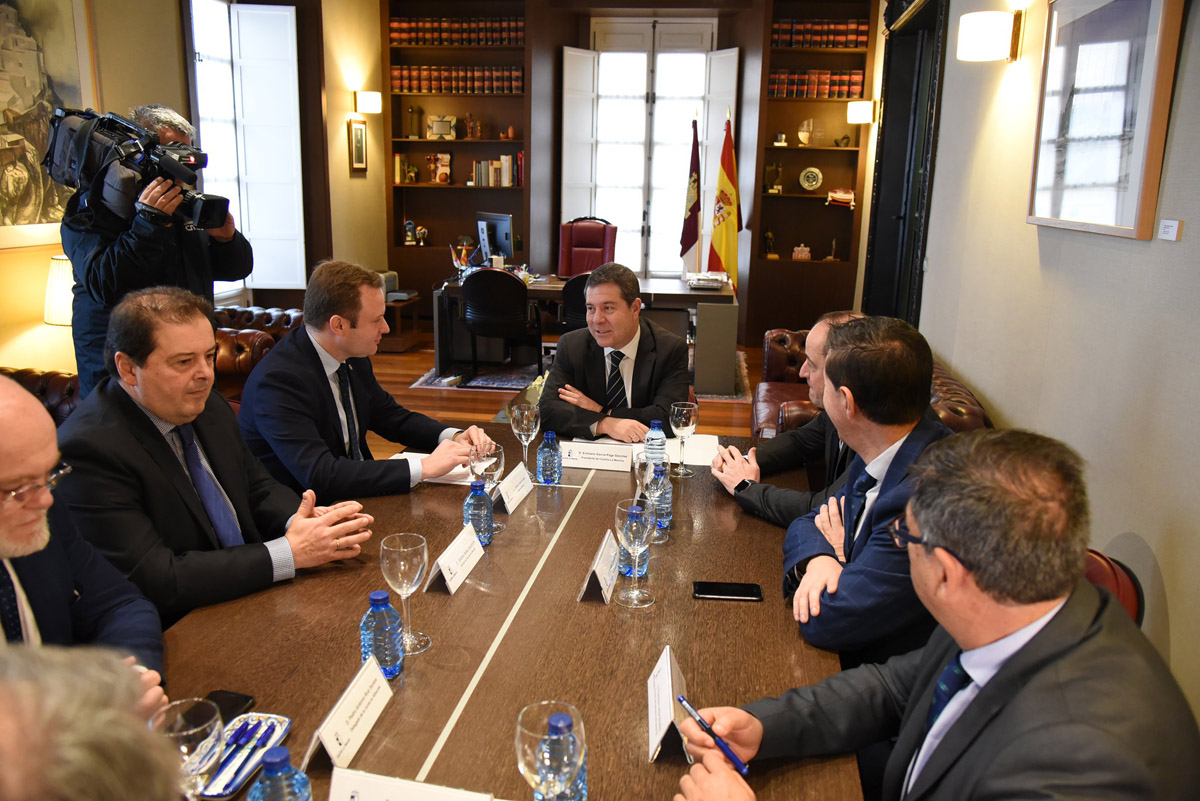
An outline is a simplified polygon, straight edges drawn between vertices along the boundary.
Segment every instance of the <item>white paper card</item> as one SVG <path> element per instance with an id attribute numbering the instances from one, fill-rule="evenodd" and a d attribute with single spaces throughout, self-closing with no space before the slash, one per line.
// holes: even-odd
<path id="1" fill-rule="evenodd" d="M 613 444 L 575 440 L 568 440 L 561 443 L 562 458 L 564 467 L 607 470 L 629 472 L 631 468 L 632 453 L 629 445 L 618 443 Z"/>
<path id="2" fill-rule="evenodd" d="M 609 604 L 618 574 L 618 545 L 611 529 L 608 529 L 594 557 L 577 600 L 582 601 L 585 596 L 592 597 L 599 595 L 605 604 Z"/>
<path id="3" fill-rule="evenodd" d="M 335 766 L 331 776 L 329 801 L 393 801 L 402 797 L 406 801 L 491 801 L 493 795 L 445 787 L 415 781 L 377 775 Z"/>
<path id="4" fill-rule="evenodd" d="M 468 466 L 462 465 L 454 468 L 446 474 L 432 478 L 422 478 L 421 483 L 430 483 L 469 486 L 472 480 L 472 475 Z M 418 462 L 429 454 L 405 451 L 391 455 L 390 459 L 405 459 L 411 462 Z"/>
<path id="5" fill-rule="evenodd" d="M 376 658 L 372 655 L 362 666 L 319 727 L 305 755 L 301 769 L 305 769 L 314 752 L 317 739 L 323 745 L 335 767 L 345 768 L 351 762 L 393 694 L 392 690 L 382 673 Z"/>
<path id="6" fill-rule="evenodd" d="M 532 489 L 533 484 L 528 472 L 523 465 L 518 465 L 500 483 L 497 487 L 506 512 L 511 514 Z"/>
<path id="7" fill-rule="evenodd" d="M 647 682 L 649 738 L 649 761 L 653 762 L 669 739 L 682 747 L 684 742 L 681 732 L 678 727 L 687 714 L 676 700 L 678 695 L 686 695 L 686 686 L 680 669 L 669 646 L 665 646 Z M 684 748 L 689 764 L 693 759 Z"/>
<path id="8" fill-rule="evenodd" d="M 441 578 L 450 594 L 453 595 L 469 574 L 475 565 L 483 555 L 483 549 L 479 542 L 472 526 L 468 523 L 434 562 L 425 586 L 423 592 L 428 591 L 436 579 Z"/>

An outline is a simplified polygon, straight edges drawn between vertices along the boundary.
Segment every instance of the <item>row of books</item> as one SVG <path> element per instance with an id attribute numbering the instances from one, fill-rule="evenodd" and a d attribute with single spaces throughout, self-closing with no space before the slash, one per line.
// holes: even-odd
<path id="1" fill-rule="evenodd" d="M 772 20 L 771 47 L 865 48 L 868 44 L 869 20 L 863 19 L 783 19 Z"/>
<path id="2" fill-rule="evenodd" d="M 389 37 L 391 45 L 458 45 L 483 46 L 524 45 L 524 17 L 421 18 L 411 17 L 396 17 L 389 20 Z"/>
<path id="3" fill-rule="evenodd" d="M 777 98 L 861 98 L 863 93 L 864 70 L 792 70 L 780 69 L 771 71 L 768 78 L 768 97 Z"/>
<path id="4" fill-rule="evenodd" d="M 489 95 L 498 94 L 523 94 L 523 66 L 421 66 L 401 65 L 391 67 L 391 92 L 396 93 L 445 93 Z"/>
<path id="5" fill-rule="evenodd" d="M 512 155 L 501 155 L 499 159 L 474 161 L 472 170 L 473 182 L 474 187 L 505 187 L 520 186 L 519 175 L 514 175 L 514 160 Z M 518 179 L 514 184 L 514 178 Z"/>

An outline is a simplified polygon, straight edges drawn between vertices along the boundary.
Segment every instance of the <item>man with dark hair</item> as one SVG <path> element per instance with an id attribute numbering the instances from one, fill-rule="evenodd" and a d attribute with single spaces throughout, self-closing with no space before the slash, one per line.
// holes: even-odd
<path id="1" fill-rule="evenodd" d="M 735 446 L 722 447 L 712 461 L 711 472 L 743 509 L 785 528 L 796 518 L 818 509 L 843 487 L 847 470 L 855 453 L 840 440 L 835 427 L 823 409 L 824 369 L 827 337 L 831 326 L 862 317 L 859 312 L 835 310 L 819 317 L 807 335 L 805 343 L 805 360 L 799 375 L 807 381 L 811 403 L 821 411 L 815 418 L 799 428 L 781 433 L 752 449 L 744 457 Z M 808 463 L 824 460 L 826 485 L 811 491 L 792 490 L 761 482 L 761 476 L 801 467 Z"/>
<path id="2" fill-rule="evenodd" d="M 72 326 L 81 396 L 89 394 L 105 373 L 103 349 L 109 317 L 114 306 L 129 292 L 150 286 L 169 285 L 187 289 L 212 303 L 214 280 L 234 281 L 244 278 L 251 272 L 253 261 L 250 243 L 237 231 L 231 214 L 220 228 L 197 230 L 192 223 L 173 217 L 181 203 L 183 187 L 162 176 L 146 182 L 119 162 L 112 163 L 105 174 L 96 176 L 90 188 L 75 193 L 68 203 L 61 229 L 62 246 L 70 259 L 75 277 Z M 163 144 L 194 144 L 195 130 L 180 114 L 164 106 L 150 105 L 133 108 L 132 121 L 156 134 Z M 124 198 L 119 202 L 102 199 L 102 195 Z"/>
<path id="3" fill-rule="evenodd" d="M 881 799 L 936 801 L 1024 798 L 1091 798 L 1174 801 L 1194 798 L 1200 783 L 1200 733 L 1183 694 L 1165 664 L 1114 597 L 1088 583 L 1082 574 L 1089 529 L 1082 460 L 1064 444 L 1036 434 L 1009 430 L 964 433 L 930 446 L 913 467 L 913 491 L 906 512 L 892 523 L 894 546 L 906 553 L 916 594 L 940 625 L 923 649 L 838 674 L 818 684 L 738 707 L 699 710 L 743 760 L 840 754 L 885 737 L 898 738 L 884 772 Z M 753 799 L 753 792 L 690 719 L 682 725 L 692 753 L 703 758 L 682 780 L 677 801 Z"/>
<path id="4" fill-rule="evenodd" d="M 241 441 L 232 409 L 213 389 L 215 344 L 211 307 L 204 300 L 178 288 L 160 287 L 131 293 L 114 309 L 106 345 L 110 374 L 59 429 L 59 443 L 65 459 L 75 468 L 58 491 L 81 533 L 150 597 L 167 627 L 194 608 L 239 597 L 292 577 L 296 570 L 358 555 L 371 520 L 356 502 L 318 509 L 311 489 L 300 497 L 273 479 Z"/>
<path id="5" fill-rule="evenodd" d="M 590 274 L 585 285 L 587 328 L 565 333 L 559 340 L 555 358 L 539 402 L 543 429 L 572 437 L 608 437 L 625 442 L 642 441 L 652 420 L 662 420 L 666 436 L 674 436 L 669 424 L 671 404 L 689 400 L 688 351 L 684 341 L 657 324 L 639 317 L 642 304 L 637 276 L 625 266 L 610 261 Z"/>
<path id="6" fill-rule="evenodd" d="M 831 327 L 827 340 L 823 405 L 843 441 L 857 454 L 847 472 L 844 486 L 826 505 L 790 524 L 784 544 L 784 595 L 793 595 L 793 612 L 807 641 L 816 646 L 841 652 L 843 666 L 882 659 L 922 645 L 934 625 L 914 595 L 904 555 L 892 546 L 886 525 L 904 510 L 912 485 L 905 473 L 925 447 L 951 433 L 929 409 L 933 362 L 929 345 L 914 327 L 896 318 L 866 317 Z"/>
<path id="7" fill-rule="evenodd" d="M 467 462 L 471 446 L 492 443 L 477 425 L 464 430 L 446 426 L 423 414 L 404 409 L 376 381 L 370 360 L 387 328 L 381 276 L 376 272 L 348 262 L 330 261 L 317 266 L 310 278 L 304 301 L 305 324 L 288 335 L 256 366 L 245 386 L 238 420 L 245 442 L 274 477 L 293 488 L 312 487 L 321 503 L 363 496 L 407 492 L 423 478 L 438 477 Z M 420 459 L 374 460 L 365 438 L 368 431 L 429 454 Z"/>

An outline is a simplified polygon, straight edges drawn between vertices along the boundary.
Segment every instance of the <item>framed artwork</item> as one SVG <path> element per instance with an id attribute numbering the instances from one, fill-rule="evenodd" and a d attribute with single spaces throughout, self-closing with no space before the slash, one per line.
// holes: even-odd
<path id="1" fill-rule="evenodd" d="M 348 123 L 348 136 L 350 167 L 351 171 L 365 171 L 367 167 L 367 132 L 366 121 L 351 119 Z"/>
<path id="2" fill-rule="evenodd" d="M 1152 238 L 1184 0 L 1051 0 L 1049 5 L 1032 186 L 1027 219 L 1028 223 L 1138 239 Z"/>
<path id="3" fill-rule="evenodd" d="M 457 120 L 455 116 L 439 115 L 428 115 L 426 122 L 426 140 L 452 140 L 456 139 L 456 131 L 455 127 Z"/>
<path id="4" fill-rule="evenodd" d="M 5 41 L 19 41 L 23 46 L 0 66 L 0 82 L 11 89 L 6 114 L 0 121 L 0 249 L 59 243 L 60 220 L 73 191 L 52 181 L 40 164 L 49 135 L 49 122 L 56 107 L 83 109 L 98 107 L 87 0 L 25 0 L 18 5 L 12 0 L 0 1 L 0 31 Z"/>

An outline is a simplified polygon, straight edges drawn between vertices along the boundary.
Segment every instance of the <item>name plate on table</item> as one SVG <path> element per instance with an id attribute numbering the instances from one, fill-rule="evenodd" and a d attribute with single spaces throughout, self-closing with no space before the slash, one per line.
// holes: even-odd
<path id="1" fill-rule="evenodd" d="M 500 499 L 503 503 L 505 511 L 511 514 L 531 490 L 533 485 L 528 472 L 523 465 L 518 465 L 500 483 L 497 487 Z"/>
<path id="2" fill-rule="evenodd" d="M 460 532 L 451 543 L 434 562 L 425 586 L 422 592 L 427 592 L 437 579 L 444 584 L 451 595 L 459 588 L 475 565 L 483 555 L 483 550 L 472 526 L 468 523 Z"/>
<path id="3" fill-rule="evenodd" d="M 686 688 L 682 673 L 669 646 L 665 646 L 647 682 L 649 741 L 649 761 L 654 762 L 664 746 L 671 750 L 682 750 L 690 764 L 694 761 L 684 746 L 685 742 L 678 725 L 689 716 L 676 700 L 679 695 L 686 695 Z"/>
<path id="4" fill-rule="evenodd" d="M 618 574 L 618 545 L 611 529 L 609 529 L 604 536 L 591 564 L 583 586 L 576 601 L 582 601 L 586 597 L 593 599 L 599 596 L 605 604 L 609 604 Z"/>
<path id="5" fill-rule="evenodd" d="M 335 766 L 331 777 L 329 801 L 391 801 L 402 797 L 407 801 L 492 801 L 493 795 L 445 787 L 415 781 L 382 776 Z"/>
<path id="6" fill-rule="evenodd" d="M 563 467 L 607 470 L 629 472 L 632 464 L 632 452 L 629 445 L 616 443 L 612 444 L 575 440 L 561 442 Z"/>
<path id="7" fill-rule="evenodd" d="M 392 690 L 382 673 L 376 658 L 372 655 L 362 666 L 327 716 L 317 729 L 305 755 L 300 770 L 304 770 L 315 752 L 318 742 L 323 745 L 336 769 L 347 767 L 351 762 L 393 694 Z"/>

